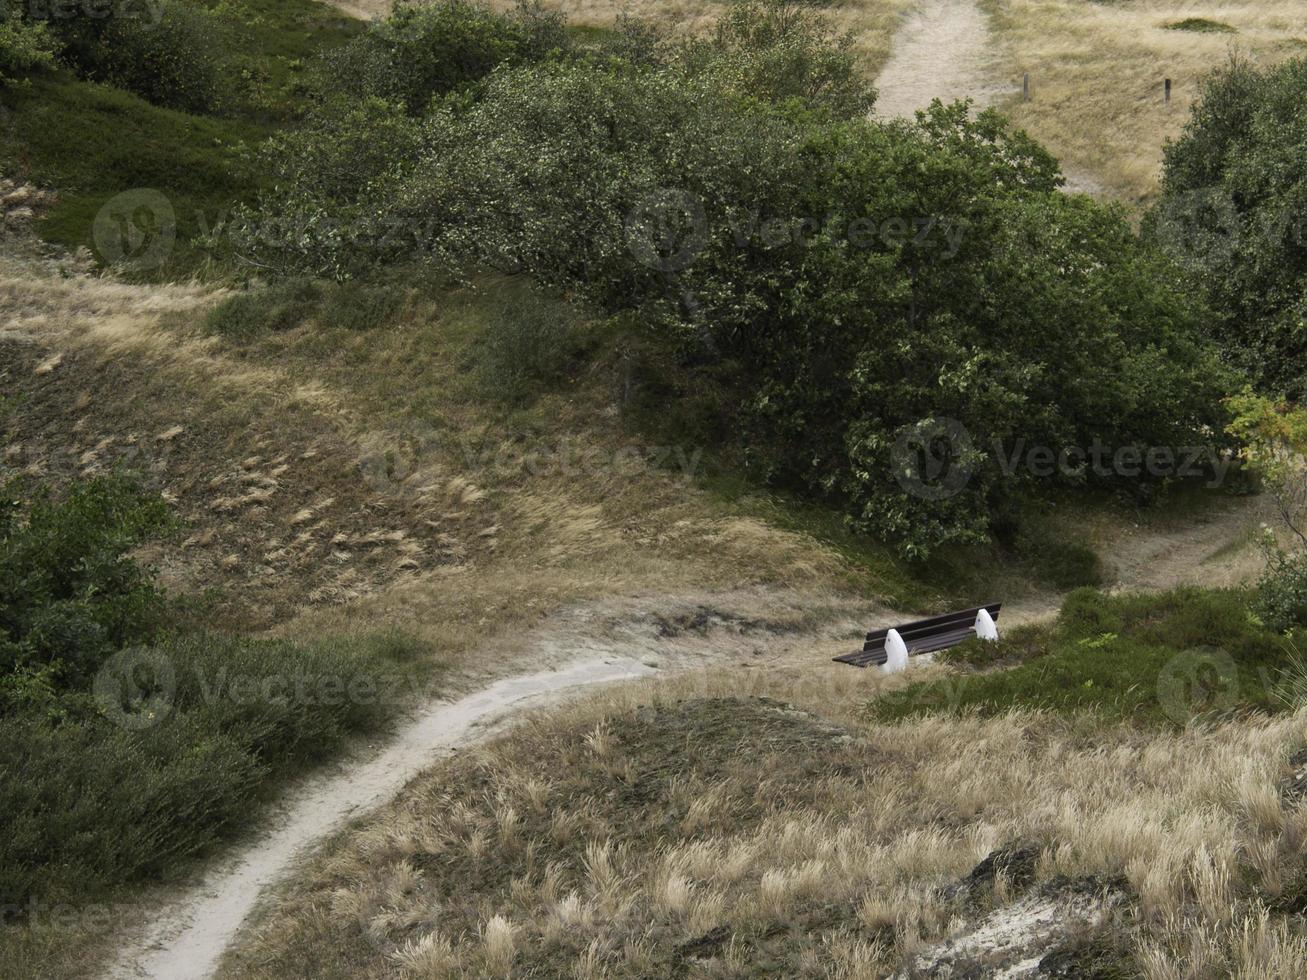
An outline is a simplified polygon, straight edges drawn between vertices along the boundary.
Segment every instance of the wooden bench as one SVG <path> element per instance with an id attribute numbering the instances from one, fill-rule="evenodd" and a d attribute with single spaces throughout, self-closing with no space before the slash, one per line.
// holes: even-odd
<path id="1" fill-rule="evenodd" d="M 1002 603 L 994 603 L 988 605 L 946 614 L 892 628 L 879 629 L 868 633 L 863 648 L 859 651 L 833 658 L 837 662 L 865 668 L 871 665 L 885 665 L 889 659 L 887 645 L 892 631 L 902 639 L 909 655 L 918 655 L 952 647 L 977 634 L 977 622 L 983 609 L 992 623 L 997 621 Z"/>

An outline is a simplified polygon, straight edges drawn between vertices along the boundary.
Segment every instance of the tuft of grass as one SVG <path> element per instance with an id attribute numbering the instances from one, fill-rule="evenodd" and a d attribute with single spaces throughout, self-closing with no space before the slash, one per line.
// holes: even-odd
<path id="1" fill-rule="evenodd" d="M 384 285 L 374 286 L 355 282 L 333 283 L 301 278 L 292 278 L 229 296 L 210 311 L 205 322 L 209 331 L 237 342 L 250 342 L 264 335 L 293 329 L 309 321 L 330 329 L 365 331 L 384 326 L 398 316 L 404 306 L 405 294 L 404 289 Z"/>
<path id="2" fill-rule="evenodd" d="M 1169 30 L 1186 31 L 1200 33 L 1237 33 L 1237 29 L 1226 23 L 1198 17 L 1192 17 L 1168 23 L 1164 26 Z"/>

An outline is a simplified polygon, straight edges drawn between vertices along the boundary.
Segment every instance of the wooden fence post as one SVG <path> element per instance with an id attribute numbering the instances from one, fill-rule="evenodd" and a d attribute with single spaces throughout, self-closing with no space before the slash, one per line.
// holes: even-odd
<path id="1" fill-rule="evenodd" d="M 1028 72 L 1024 74 L 1023 85 L 1023 101 L 1029 102 L 1030 98 L 1030 76 Z"/>
<path id="2" fill-rule="evenodd" d="M 1164 102 L 1169 105 L 1171 100 L 1172 88 L 1172 81 L 1170 78 L 1166 78 L 1164 82 Z"/>

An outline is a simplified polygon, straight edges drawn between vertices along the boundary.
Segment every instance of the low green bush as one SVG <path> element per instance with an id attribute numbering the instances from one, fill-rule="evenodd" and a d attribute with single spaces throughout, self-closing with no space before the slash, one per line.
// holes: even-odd
<path id="1" fill-rule="evenodd" d="M 275 283 L 269 286 L 235 294 L 222 301 L 209 312 L 205 325 L 210 331 L 236 341 L 249 341 L 266 333 L 294 328 L 314 314 L 322 300 L 322 288 L 311 280 L 293 279 Z"/>
<path id="2" fill-rule="evenodd" d="M 533 394 L 563 377 L 579 351 L 579 323 L 565 304 L 549 300 L 527 282 L 504 282 L 493 287 L 479 333 L 468 354 L 478 389 L 493 399 L 511 403 L 527 400 Z"/>
<path id="3" fill-rule="evenodd" d="M 11 690 L 16 678 L 39 675 L 58 690 L 84 685 L 110 654 L 126 645 L 150 640 L 162 623 L 162 597 L 149 573 L 129 557 L 129 552 L 169 523 L 163 500 L 143 494 L 127 481 L 103 477 L 75 485 L 61 496 L 28 487 L 16 479 L 0 487 L 0 693 Z"/>
<path id="4" fill-rule="evenodd" d="M 201 7 L 178 0 L 158 0 L 150 4 L 123 4 L 111 16 L 85 5 L 75 7 L 73 16 L 54 17 L 49 24 L 62 43 L 61 57 L 85 78 L 110 84 L 138 95 L 156 105 L 196 113 L 209 112 L 219 107 L 224 96 L 223 61 L 225 38 L 219 22 Z"/>
<path id="5" fill-rule="evenodd" d="M 18 7 L 7 0 L 0 7 L 0 85 L 5 85 L 34 70 L 54 68 L 57 41 L 50 35 L 47 25 L 27 19 Z"/>
<path id="6" fill-rule="evenodd" d="M 545 10 L 538 1 L 519 0 L 516 10 L 502 14 L 472 0 L 438 0 L 427 4 L 399 3 L 389 17 L 375 21 L 366 33 L 326 56 L 317 72 L 316 88 L 328 101 L 343 97 L 360 102 L 375 97 L 399 106 L 411 116 L 425 112 L 434 97 L 454 92 L 482 79 L 502 64 L 539 60 L 571 46 L 561 15 Z"/>
<path id="7" fill-rule="evenodd" d="M 385 325 L 399 315 L 404 306 L 405 294 L 402 288 L 389 285 L 374 286 L 351 281 L 334 285 L 328 288 L 321 307 L 320 318 L 323 325 L 332 328 L 359 331 L 374 329 Z"/>
<path id="8" fill-rule="evenodd" d="M 1069 596 L 1055 625 L 1038 630 L 1020 630 L 996 644 L 969 643 L 946 660 L 969 667 L 1017 666 L 914 683 L 874 701 L 869 708 L 875 718 L 886 721 L 924 714 L 974 711 L 989 716 L 1020 708 L 1070 713 L 1084 711 L 1147 725 L 1183 725 L 1196 718 L 1239 711 L 1276 711 L 1284 707 L 1282 674 L 1292 661 L 1284 639 L 1263 628 L 1249 612 L 1246 595 L 1239 591 L 1184 589 L 1158 595 L 1111 596 L 1085 588 Z"/>
<path id="9" fill-rule="evenodd" d="M 1205 33 L 1237 33 L 1236 29 L 1229 24 L 1205 18 L 1187 18 L 1165 24 L 1166 29 L 1190 32 Z"/>
<path id="10" fill-rule="evenodd" d="M 1281 552 L 1276 551 L 1269 556 L 1268 566 L 1257 586 L 1254 610 L 1266 627 L 1277 632 L 1284 632 L 1307 625 L 1307 551 Z"/>
<path id="11" fill-rule="evenodd" d="M 111 661 L 91 692 L 64 696 L 60 719 L 29 707 L 0 717 L 0 822 L 7 830 L 0 842 L 0 904 L 23 906 L 32 893 L 50 902 L 83 898 L 86 891 L 160 876 L 249 820 L 265 793 L 301 766 L 326 757 L 350 734 L 377 730 L 428 673 L 415 659 L 416 645 L 400 637 L 311 644 L 196 636 L 171 641 Z"/>

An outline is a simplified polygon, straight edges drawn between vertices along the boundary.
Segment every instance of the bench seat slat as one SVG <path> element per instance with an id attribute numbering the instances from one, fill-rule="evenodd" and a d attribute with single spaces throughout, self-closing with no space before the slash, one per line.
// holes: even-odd
<path id="1" fill-rule="evenodd" d="M 992 618 L 997 621 L 1002 603 L 993 603 L 984 606 L 941 615 L 896 627 L 897 631 L 907 647 L 909 655 L 920 655 L 949 648 L 975 635 L 975 621 L 981 609 L 987 610 Z M 888 637 L 889 627 L 869 632 L 862 650 L 836 657 L 833 661 L 860 667 L 885 664 L 888 659 L 885 644 Z"/>

